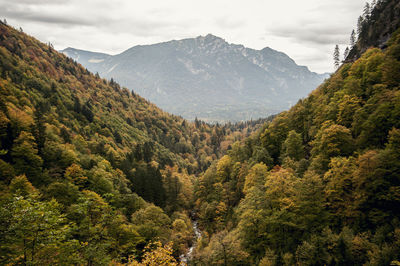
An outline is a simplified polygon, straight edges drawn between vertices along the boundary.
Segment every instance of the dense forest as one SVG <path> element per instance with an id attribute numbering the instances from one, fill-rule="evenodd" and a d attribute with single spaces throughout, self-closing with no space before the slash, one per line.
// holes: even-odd
<path id="1" fill-rule="evenodd" d="M 189 264 L 198 265 L 400 265 L 400 111 L 400 30 L 393 26 L 398 21 L 396 15 L 384 32 L 392 36 L 371 46 L 362 31 L 346 62 L 319 87 L 289 110 L 274 117 L 235 124 L 211 125 L 198 120 L 191 122 L 165 112 L 130 90 L 120 87 L 115 81 L 102 79 L 54 49 L 51 44 L 45 44 L 1 21 L 0 31 L 0 265 L 178 265 L 180 256 L 191 247 L 195 248 Z M 372 34 L 382 14 L 397 12 L 398 0 L 379 1 L 363 18 L 363 29 Z M 201 235 L 194 246 L 193 220 L 200 225 Z"/>
<path id="2" fill-rule="evenodd" d="M 211 163 L 227 151 L 232 144 L 248 136 L 268 119 L 221 125 L 209 125 L 196 119 L 193 123 L 166 113 L 128 89 L 122 88 L 112 80 L 108 81 L 90 73 L 77 63 L 54 50 L 50 44 L 46 45 L 4 23 L 0 23 L 0 184 L 1 188 L 0 197 L 1 210 L 0 219 L 0 264 L 86 264 L 93 265 L 126 262 L 135 258 L 141 260 L 148 245 L 161 241 L 162 245 L 172 242 L 172 255 L 178 257 L 192 243 L 192 226 L 188 216 L 193 202 L 193 189 L 195 175 L 207 169 Z"/>
<path id="3" fill-rule="evenodd" d="M 195 206 L 201 226 L 204 230 L 193 260 L 200 265 L 255 265 L 398 265 L 400 258 L 400 102 L 400 30 L 397 30 L 385 45 L 386 49 L 370 48 L 356 61 L 343 64 L 331 78 L 288 111 L 280 114 L 262 130 L 242 143 L 233 145 L 231 150 L 208 169 L 195 185 Z"/>

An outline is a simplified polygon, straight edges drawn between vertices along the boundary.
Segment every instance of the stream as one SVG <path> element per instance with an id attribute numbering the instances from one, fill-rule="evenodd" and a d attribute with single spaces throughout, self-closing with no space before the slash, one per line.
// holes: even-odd
<path id="1" fill-rule="evenodd" d="M 197 243 L 197 241 L 201 236 L 201 232 L 199 228 L 198 227 L 198 223 L 196 219 L 195 220 L 195 215 L 193 212 L 192 217 L 192 222 L 193 230 L 195 234 L 193 241 L 193 244 L 189 247 L 188 251 L 184 254 L 180 255 L 180 262 L 183 263 L 187 264 L 190 260 L 192 257 L 192 255 Z"/>

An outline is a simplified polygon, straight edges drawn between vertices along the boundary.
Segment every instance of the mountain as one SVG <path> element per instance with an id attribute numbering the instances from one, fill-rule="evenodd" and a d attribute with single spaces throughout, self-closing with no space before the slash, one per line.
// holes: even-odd
<path id="1" fill-rule="evenodd" d="M 297 65 L 292 59 L 285 54 L 267 47 L 261 50 L 250 49 L 240 45 L 231 44 L 220 38 L 210 35 L 150 45 L 135 46 L 117 55 L 113 56 L 69 48 L 61 51 L 94 72 L 98 72 L 102 77 L 115 79 L 124 86 L 134 91 L 153 102 L 163 109 L 167 111 L 191 120 L 198 118 L 205 121 L 231 121 L 248 120 L 274 114 L 286 109 L 305 96 L 325 79 L 327 75 L 320 75 L 309 71 L 306 67 Z"/>
<path id="2" fill-rule="evenodd" d="M 400 28 L 389 29 L 390 38 L 378 42 L 377 47 L 370 47 L 355 60 L 345 63 L 322 84 L 288 110 L 268 119 L 237 124 L 211 125 L 198 120 L 192 122 L 168 113 L 112 80 L 103 79 L 90 72 L 77 62 L 26 34 L 0 21 L 0 265 L 182 265 L 177 260 L 185 253 L 190 265 L 400 265 L 400 259 L 400 90 Z M 387 14 L 398 0 L 386 0 L 377 2 L 376 8 L 385 3 L 382 14 Z M 369 10 L 365 15 L 368 25 L 374 25 Z M 391 24 L 391 17 L 383 23 Z M 105 55 L 97 54 L 98 61 Z"/>
<path id="3" fill-rule="evenodd" d="M 166 113 L 137 94 L 122 88 L 116 82 L 102 79 L 89 72 L 78 63 L 28 35 L 0 21 L 0 261 L 0 265 L 106 265 L 123 263 L 146 256 L 146 245 L 173 242 L 173 255 L 178 258 L 192 242 L 192 227 L 189 215 L 193 200 L 193 188 L 196 175 L 204 170 L 236 141 L 248 135 L 266 120 L 220 126 L 207 124 L 201 121 L 189 122 L 180 117 Z M 84 58 L 104 58 L 102 54 L 80 55 Z"/>

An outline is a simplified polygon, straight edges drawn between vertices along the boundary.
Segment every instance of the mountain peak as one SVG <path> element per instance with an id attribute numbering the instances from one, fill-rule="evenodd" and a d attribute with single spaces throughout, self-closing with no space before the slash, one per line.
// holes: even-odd
<path id="1" fill-rule="evenodd" d="M 208 35 L 203 36 L 199 36 L 195 39 L 206 42 L 208 43 L 217 41 L 221 41 L 225 42 L 226 41 L 222 38 L 214 35 L 210 33 L 206 34 Z"/>
<path id="2" fill-rule="evenodd" d="M 212 34 L 202 36 L 131 48 L 116 56 L 102 56 L 91 54 L 69 55 L 93 72 L 98 72 L 102 77 L 113 78 L 126 87 L 134 90 L 141 95 L 157 104 L 165 110 L 189 119 L 199 118 L 208 121 L 237 121 L 266 116 L 286 109 L 300 98 L 305 96 L 314 88 L 322 82 L 325 77 L 309 72 L 307 68 L 299 66 L 285 54 L 274 50 L 270 48 L 266 48 L 261 51 L 247 48 L 241 45 L 228 43 L 224 39 Z"/>

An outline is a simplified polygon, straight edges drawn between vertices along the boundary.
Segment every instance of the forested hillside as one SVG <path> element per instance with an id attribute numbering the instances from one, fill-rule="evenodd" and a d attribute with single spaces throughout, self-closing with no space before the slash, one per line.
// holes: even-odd
<path id="1" fill-rule="evenodd" d="M 200 224 L 204 232 L 197 248 L 194 261 L 202 265 L 398 265 L 400 258 L 400 107 L 400 30 L 396 31 L 388 42 L 385 50 L 370 48 L 356 62 L 345 64 L 322 85 L 288 111 L 280 114 L 258 134 L 237 145 L 208 169 L 195 185 L 196 207 Z"/>
<path id="2" fill-rule="evenodd" d="M 193 124 L 164 112 L 139 96 L 114 82 L 100 79 L 72 60 L 54 50 L 51 45 L 46 45 L 23 33 L 0 22 L 0 205 L 0 264 L 82 264 L 95 265 L 122 262 L 142 258 L 146 245 L 157 240 L 161 241 L 162 245 L 172 241 L 171 251 L 176 258 L 184 252 L 192 240 L 191 222 L 188 216 L 192 203 L 194 175 L 208 168 L 210 164 L 228 149 L 232 143 L 241 139 L 260 126 L 264 120 L 243 123 L 211 126 L 197 120 Z"/>
<path id="3" fill-rule="evenodd" d="M 179 257 L 195 246 L 189 265 L 400 265 L 400 100 L 400 30 L 393 26 L 399 18 L 393 18 L 393 23 L 377 24 L 391 39 L 370 40 L 377 48 L 362 41 L 362 33 L 353 51 L 358 51 L 320 86 L 290 109 L 274 117 L 237 124 L 210 125 L 196 119 L 193 123 L 167 113 L 112 80 L 108 81 L 93 74 L 71 59 L 13 27 L 0 22 L 0 265 L 178 265 Z M 385 15 L 397 12 L 398 0 L 379 1 L 368 14 L 368 32 L 376 33 L 374 21 L 381 21 Z M 197 222 L 202 234 L 195 245 L 193 227 Z"/>

